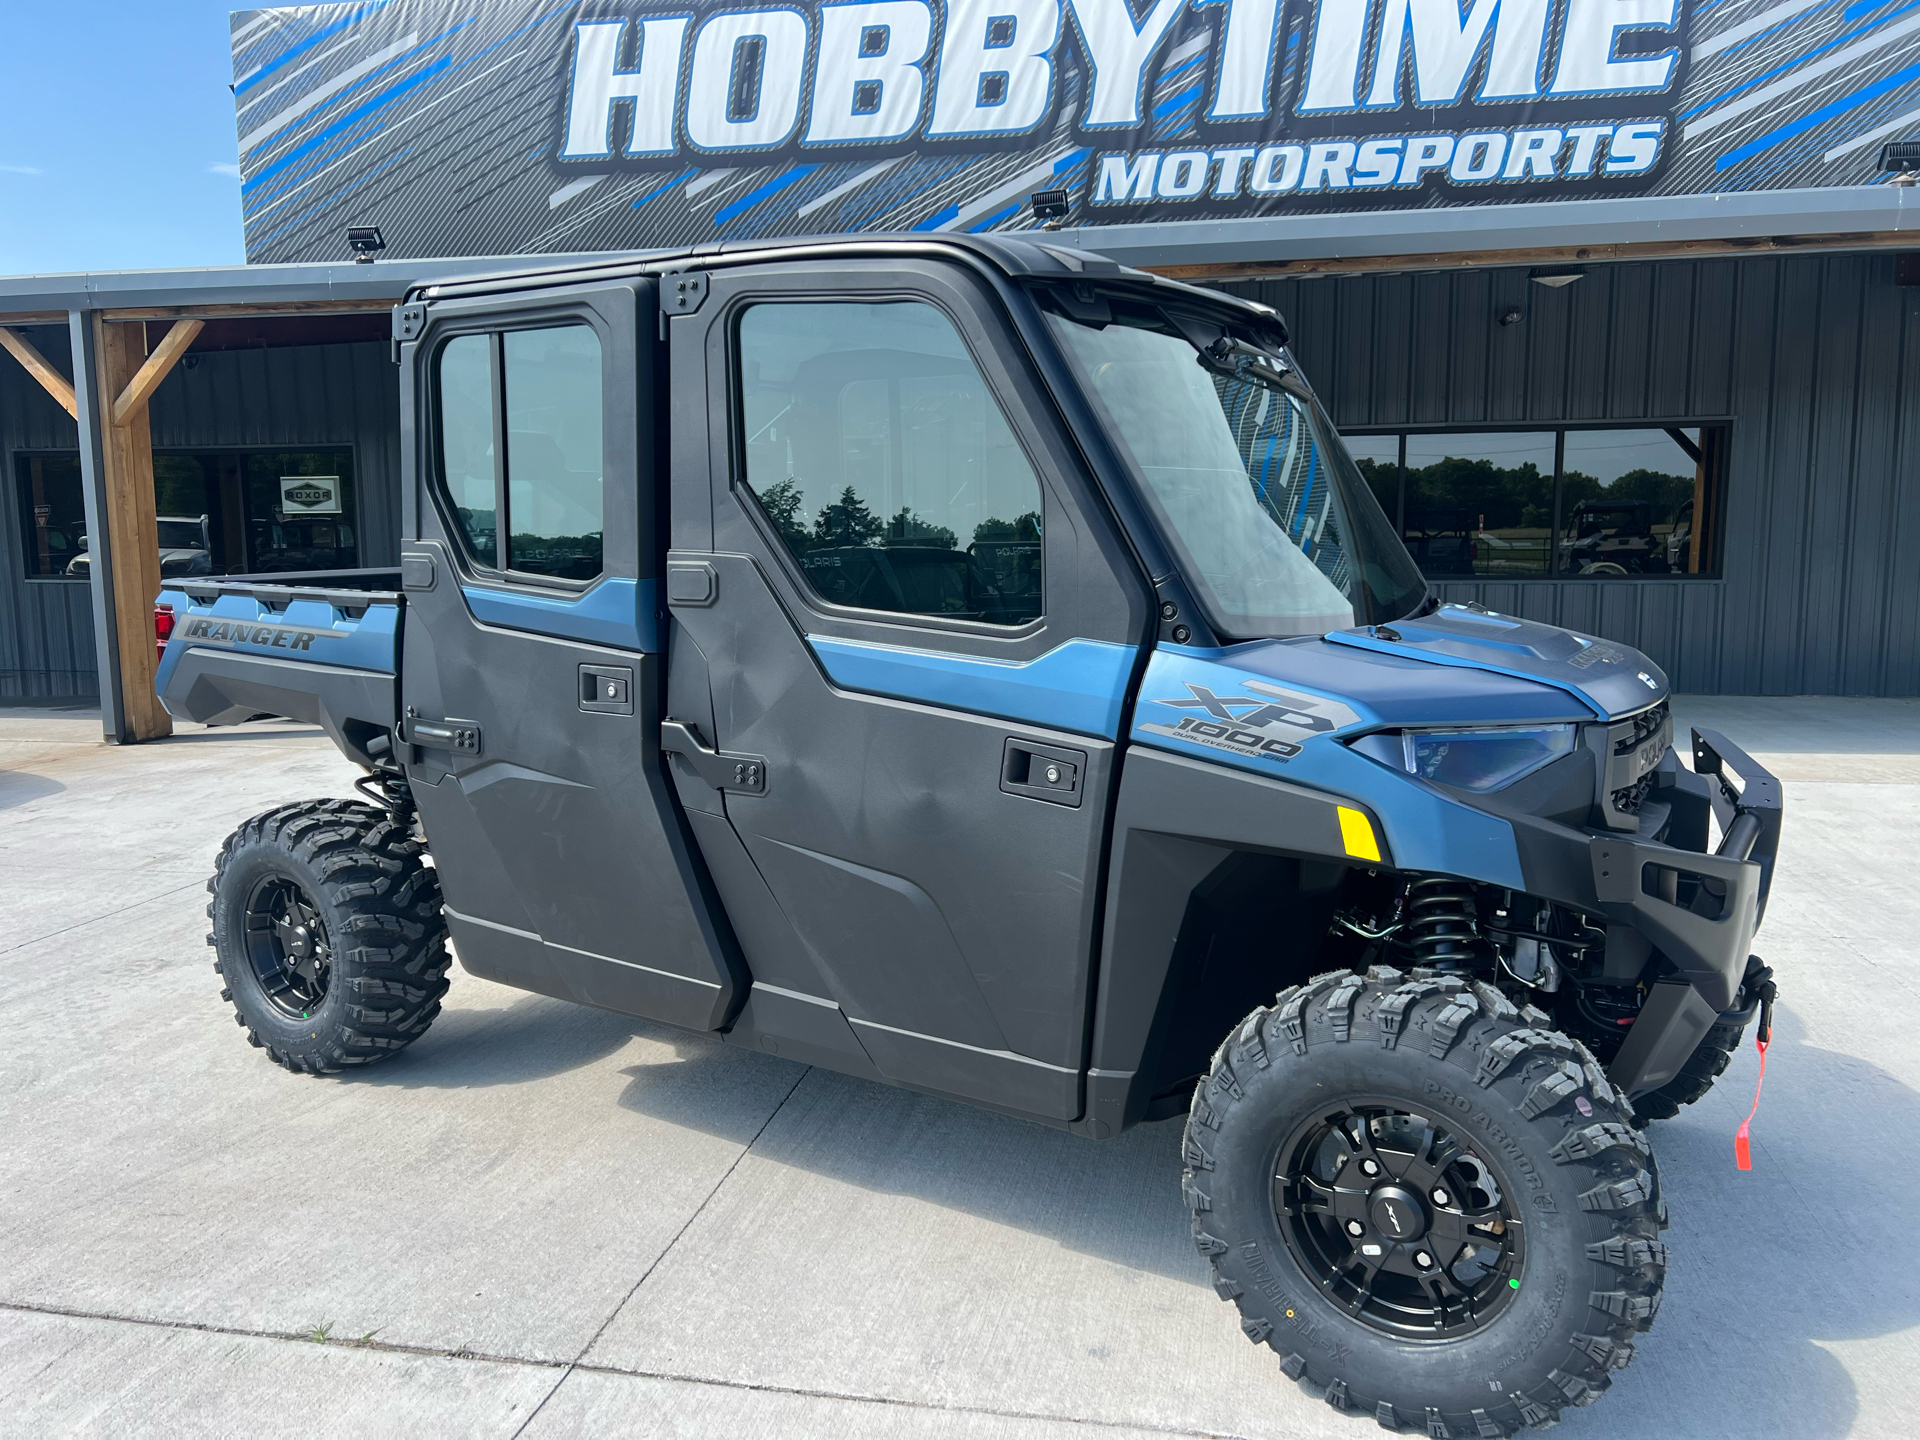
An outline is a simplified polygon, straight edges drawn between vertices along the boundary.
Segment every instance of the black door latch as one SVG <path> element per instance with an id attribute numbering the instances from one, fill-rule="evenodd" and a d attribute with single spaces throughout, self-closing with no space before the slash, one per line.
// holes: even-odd
<path id="1" fill-rule="evenodd" d="M 694 728 L 686 722 L 668 719 L 662 722 L 660 744 L 662 751 L 680 756 L 703 782 L 717 790 L 764 795 L 766 788 L 766 762 L 764 757 L 719 751 L 705 745 Z"/>
<path id="2" fill-rule="evenodd" d="M 480 727 L 474 722 L 459 720 L 429 721 L 410 717 L 403 726 L 403 740 L 418 747 L 447 750 L 466 755 L 479 755 L 481 748 Z"/>

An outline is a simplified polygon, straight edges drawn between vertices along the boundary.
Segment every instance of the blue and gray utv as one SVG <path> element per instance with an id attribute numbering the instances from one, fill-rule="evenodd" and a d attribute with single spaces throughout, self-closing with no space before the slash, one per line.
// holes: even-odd
<path id="1" fill-rule="evenodd" d="M 1194 1240 L 1246 1334 L 1331 1405 L 1431 1435 L 1506 1435 L 1596 1397 L 1657 1312 L 1666 1209 L 1643 1123 L 1704 1094 L 1772 987 L 1749 947 L 1764 908 L 1780 817 L 1778 785 L 1721 736 L 1696 730 L 1689 767 L 1674 753 L 1663 672 L 1625 646 L 1469 606 L 1437 605 L 1295 364 L 1274 311 L 1042 243 L 903 236 L 723 247 L 418 288 L 395 312 L 406 473 L 400 570 L 173 582 L 160 692 L 176 717 L 221 723 L 263 712 L 317 721 L 364 771 L 365 801 L 296 802 L 248 821 L 224 846 L 211 887 L 216 965 L 248 1036 L 282 1066 L 318 1074 L 390 1058 L 428 1030 L 453 956 L 487 979 L 721 1036 L 725 1041 L 1101 1138 L 1178 1114 Z"/>

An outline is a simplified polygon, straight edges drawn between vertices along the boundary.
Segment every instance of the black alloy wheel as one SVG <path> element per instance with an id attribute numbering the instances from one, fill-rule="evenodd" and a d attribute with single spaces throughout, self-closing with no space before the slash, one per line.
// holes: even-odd
<path id="1" fill-rule="evenodd" d="M 332 946 L 328 931 L 314 903 L 300 884 L 285 876 L 268 875 L 254 887 L 246 903 L 244 915 L 246 951 L 254 973 L 267 1000 L 279 1013 L 297 1019 L 308 1019 L 325 1001 L 332 973 Z"/>
<path id="2" fill-rule="evenodd" d="M 1449 1340 L 1470 1333 L 1498 1317 L 1519 1287 L 1526 1231 L 1494 1169 L 1440 1121 L 1381 1101 L 1331 1105 L 1298 1127 L 1278 1151 L 1273 1184 L 1274 1215 L 1290 1252 L 1326 1296 L 1367 1327 L 1399 1339 Z"/>
<path id="3" fill-rule="evenodd" d="M 264 1049 L 274 1062 L 298 1073 L 324 1074 L 393 1057 L 424 1033 L 440 1010 L 450 958 L 437 876 L 408 818 L 356 800 L 327 799 L 282 806 L 246 821 L 222 846 L 210 884 L 209 935 L 222 992 L 251 1044 Z"/>
<path id="4" fill-rule="evenodd" d="M 1219 1048 L 1193 1100 L 1183 1141 L 1185 1199 L 1217 1292 L 1238 1310 L 1242 1334 L 1277 1353 L 1280 1372 L 1335 1408 L 1432 1437 L 1509 1437 L 1595 1399 L 1609 1387 L 1658 1311 L 1667 1260 L 1658 1174 L 1645 1137 L 1591 1053 L 1534 1007 L 1519 1007 L 1495 985 L 1439 969 L 1378 967 L 1317 975 L 1252 1013 Z"/>

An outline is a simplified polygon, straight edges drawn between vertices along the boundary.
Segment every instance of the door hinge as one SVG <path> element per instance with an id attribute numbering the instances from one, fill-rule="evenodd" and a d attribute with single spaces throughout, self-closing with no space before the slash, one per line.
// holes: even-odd
<path id="1" fill-rule="evenodd" d="M 704 783 L 717 790 L 754 794 L 765 794 L 767 769 L 764 757 L 720 751 L 706 746 L 694 728 L 685 722 L 667 718 L 661 725 L 660 746 L 663 751 L 681 757 Z"/>

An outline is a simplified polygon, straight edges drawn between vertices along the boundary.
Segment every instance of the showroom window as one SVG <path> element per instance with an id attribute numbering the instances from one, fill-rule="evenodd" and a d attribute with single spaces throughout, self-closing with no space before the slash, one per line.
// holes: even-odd
<path id="1" fill-rule="evenodd" d="M 162 578 L 356 568 L 360 563 L 353 454 L 348 448 L 314 447 L 284 450 L 164 450 L 153 453 L 155 501 Z M 86 579 L 91 565 L 78 451 L 15 455 L 14 478 L 28 579 Z"/>
<path id="2" fill-rule="evenodd" d="M 1728 433 L 1724 424 L 1650 427 L 1590 427 L 1523 430 L 1371 433 L 1345 437 L 1359 468 L 1429 579 L 1616 578 L 1718 574 L 1717 533 Z"/>
<path id="3" fill-rule="evenodd" d="M 85 549 L 86 527 L 78 452 L 46 454 L 20 454 L 15 456 L 16 507 L 22 532 L 24 573 L 30 579 L 80 578 L 68 576 L 68 566 Z"/>

